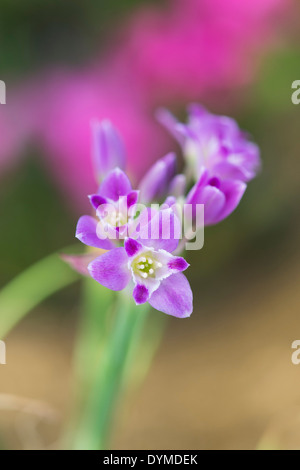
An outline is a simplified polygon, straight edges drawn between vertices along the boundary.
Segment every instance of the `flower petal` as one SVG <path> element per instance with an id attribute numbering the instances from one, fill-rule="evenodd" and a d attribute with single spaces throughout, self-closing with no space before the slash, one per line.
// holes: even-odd
<path id="1" fill-rule="evenodd" d="M 176 273 L 181 272 L 187 269 L 189 265 L 184 258 L 178 256 L 174 256 L 168 252 L 164 250 L 156 251 L 154 256 L 156 261 L 161 263 L 161 267 L 156 267 L 155 274 L 155 278 L 160 281 Z"/>
<path id="2" fill-rule="evenodd" d="M 184 145 L 184 138 L 181 133 L 177 131 L 176 127 L 178 123 L 178 122 L 175 116 L 165 108 L 159 108 L 156 112 L 156 117 L 157 119 L 173 137 L 177 140 L 180 145 Z"/>
<path id="3" fill-rule="evenodd" d="M 127 204 L 127 208 L 129 208 L 136 204 L 138 200 L 139 195 L 139 191 L 134 190 L 130 192 L 129 192 L 126 197 L 127 198 L 126 200 Z"/>
<path id="4" fill-rule="evenodd" d="M 112 242 L 108 239 L 102 239 L 98 237 L 97 232 L 97 224 L 98 224 L 97 220 L 90 216 L 85 215 L 80 218 L 77 224 L 75 236 L 83 243 L 86 245 L 107 250 L 110 250 L 114 246 Z"/>
<path id="5" fill-rule="evenodd" d="M 222 191 L 214 185 L 207 184 L 207 182 L 201 178 L 197 184 L 193 187 L 188 195 L 186 200 L 186 204 L 190 204 L 194 206 L 193 211 L 193 217 L 195 217 L 197 204 L 204 204 L 204 217 L 205 225 L 209 225 L 215 223 L 216 217 L 219 215 L 225 204 L 225 197 Z"/>
<path id="6" fill-rule="evenodd" d="M 175 198 L 181 197 L 185 194 L 186 186 L 186 176 L 183 174 L 177 174 L 172 180 L 170 184 L 169 192 L 170 196 L 172 196 L 177 197 Z"/>
<path id="7" fill-rule="evenodd" d="M 146 204 L 152 201 L 159 201 L 167 192 L 169 184 L 175 173 L 176 169 L 176 155 L 173 153 L 169 153 L 163 158 L 157 161 L 150 169 L 146 174 L 142 180 L 139 186 L 140 190 L 140 199 L 142 203 Z"/>
<path id="8" fill-rule="evenodd" d="M 139 239 L 140 237 L 142 243 L 149 247 L 152 247 L 157 250 L 162 249 L 172 253 L 177 248 L 179 240 L 181 237 L 181 224 L 179 219 L 171 208 L 150 213 L 152 216 L 148 224 L 140 226 Z"/>
<path id="9" fill-rule="evenodd" d="M 129 238 L 125 240 L 124 245 L 125 250 L 128 256 L 131 257 L 136 256 L 138 253 L 139 252 L 143 250 L 143 246 L 137 241 L 131 238 Z"/>
<path id="10" fill-rule="evenodd" d="M 89 198 L 91 204 L 94 209 L 97 210 L 99 206 L 103 205 L 108 203 L 108 200 L 105 198 L 97 194 L 92 194 L 94 195 L 90 195 Z"/>
<path id="11" fill-rule="evenodd" d="M 215 218 L 214 223 L 217 223 L 229 216 L 236 208 L 240 202 L 241 199 L 247 187 L 246 183 L 239 181 L 232 181 L 228 180 L 221 183 L 221 189 L 224 195 L 225 199 L 225 203 L 223 208 Z"/>
<path id="12" fill-rule="evenodd" d="M 162 281 L 158 289 L 154 291 L 149 300 L 150 305 L 156 309 L 170 315 L 180 318 L 185 318 L 190 316 L 193 310 L 193 295 L 188 280 L 181 272 L 177 274 L 174 274 Z"/>
<path id="13" fill-rule="evenodd" d="M 110 172 L 105 178 L 100 186 L 98 193 L 103 197 L 111 199 L 117 202 L 120 196 L 124 196 L 131 192 L 132 188 L 131 184 L 126 174 L 119 168 L 116 168 Z"/>
<path id="14" fill-rule="evenodd" d="M 125 163 L 126 159 L 124 145 L 117 131 L 113 126 L 110 121 L 106 120 L 100 122 L 97 121 L 92 123 L 93 145 L 93 156 L 96 175 L 99 180 L 103 179 L 109 172 L 116 167 L 125 168 Z"/>
<path id="15" fill-rule="evenodd" d="M 94 279 L 102 285 L 112 290 L 117 291 L 123 290 L 128 284 L 131 278 L 131 274 L 128 268 L 128 258 L 124 248 L 123 247 L 119 247 L 105 253 L 101 256 L 97 258 L 88 265 L 88 270 L 92 278 Z"/>
<path id="16" fill-rule="evenodd" d="M 142 304 L 148 301 L 149 299 L 149 291 L 145 285 L 141 285 L 139 284 L 137 285 L 136 285 L 133 291 L 133 297 L 137 305 Z"/>
<path id="17" fill-rule="evenodd" d="M 88 265 L 94 260 L 97 255 L 99 255 L 99 251 L 96 251 L 98 252 L 76 255 L 72 255 L 62 254 L 60 255 L 61 259 L 70 265 L 74 270 L 83 275 L 88 276 L 89 276 Z M 104 249 L 102 253 L 105 253 Z"/>

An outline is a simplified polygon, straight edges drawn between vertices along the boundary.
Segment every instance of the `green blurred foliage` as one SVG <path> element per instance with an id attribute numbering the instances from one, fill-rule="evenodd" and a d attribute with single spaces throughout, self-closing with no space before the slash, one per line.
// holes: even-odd
<path id="1" fill-rule="evenodd" d="M 75 0 L 0 0 L 0 70 L 3 78 L 12 77 L 20 78 L 20 74 L 28 73 L 52 62 L 65 64 L 74 63 L 88 59 L 99 53 L 99 47 L 105 44 L 105 40 L 125 21 L 126 15 L 130 14 L 136 7 L 146 3 L 163 5 L 163 0 Z"/>

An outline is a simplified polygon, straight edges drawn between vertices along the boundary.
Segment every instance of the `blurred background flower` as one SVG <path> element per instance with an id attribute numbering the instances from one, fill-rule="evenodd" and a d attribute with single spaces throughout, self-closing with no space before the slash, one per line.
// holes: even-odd
<path id="1" fill-rule="evenodd" d="M 263 172 L 251 185 L 236 212 L 218 226 L 207 229 L 205 247 L 189 270 L 193 291 L 197 292 L 194 316 L 184 327 L 172 321 L 152 374 L 131 415 L 125 414 L 115 439 L 115 445 L 124 448 L 220 448 L 255 447 L 273 420 L 280 423 L 288 408 L 299 405 L 299 372 L 290 362 L 290 344 L 298 335 L 300 299 L 298 292 L 299 276 L 299 109 L 291 103 L 291 84 L 298 77 L 300 56 L 299 7 L 293 0 L 122 0 L 97 2 L 77 0 L 27 0 L 19 3 L 2 0 L 0 20 L 0 78 L 7 84 L 7 105 L 0 105 L 0 175 L 1 259 L 0 280 L 3 284 L 41 257 L 70 243 L 77 216 L 89 207 L 86 195 L 96 190 L 90 156 L 91 150 L 90 124 L 93 119 L 109 118 L 124 137 L 132 182 L 137 183 L 152 163 L 176 145 L 155 118 L 156 108 L 166 105 L 183 119 L 186 105 L 191 100 L 200 102 L 213 112 L 233 116 L 243 128 L 249 130 L 262 150 Z M 78 288 L 71 287 L 48 302 L 18 327 L 8 338 L 9 365 L 0 369 L 2 392 L 49 402 L 64 414 L 68 404 L 70 353 L 75 332 L 74 317 L 78 312 Z M 13 417 L 0 412 L 0 434 L 10 448 L 22 445 L 12 430 Z M 58 429 L 44 430 L 48 442 L 57 439 Z"/>

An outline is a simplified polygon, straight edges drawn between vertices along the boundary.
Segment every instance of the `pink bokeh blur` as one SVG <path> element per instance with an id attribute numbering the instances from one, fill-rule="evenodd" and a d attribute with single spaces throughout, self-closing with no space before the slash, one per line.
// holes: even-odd
<path id="1" fill-rule="evenodd" d="M 156 106 L 167 105 L 178 108 L 193 100 L 208 100 L 219 92 L 226 93 L 246 85 L 253 80 L 259 64 L 265 52 L 280 40 L 280 31 L 292 7 L 292 1 L 288 0 L 170 0 L 165 7 L 144 7 L 137 11 L 122 30 L 114 35 L 111 46 L 103 58 L 76 70 L 50 68 L 8 92 L 7 105 L 1 107 L 0 122 L 0 171 L 17 159 L 27 142 L 34 141 L 39 145 L 46 158 L 47 166 L 69 200 L 77 202 L 72 206 L 81 210 L 84 196 L 93 191 L 95 184 L 90 155 L 91 149 L 90 122 L 94 119 L 109 118 L 119 130 L 124 139 L 128 155 L 128 170 L 135 182 L 154 160 L 160 157 L 167 150 L 168 136 L 155 121 L 154 114 Z"/>

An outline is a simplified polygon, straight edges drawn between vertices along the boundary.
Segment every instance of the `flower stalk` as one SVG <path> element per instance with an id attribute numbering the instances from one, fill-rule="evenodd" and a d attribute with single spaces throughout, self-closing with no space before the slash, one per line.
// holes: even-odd
<path id="1" fill-rule="evenodd" d="M 75 436 L 73 438 L 72 449 L 88 450 L 106 449 L 108 444 L 111 428 L 119 402 L 120 397 L 126 384 L 126 379 L 131 368 L 129 363 L 132 356 L 132 352 L 141 336 L 142 328 L 145 321 L 149 306 L 137 307 L 126 290 L 118 295 L 118 303 L 116 309 L 113 327 L 103 350 L 101 360 L 93 380 L 84 405 L 80 422 L 77 427 Z M 87 363 L 85 367 L 89 367 Z"/>

